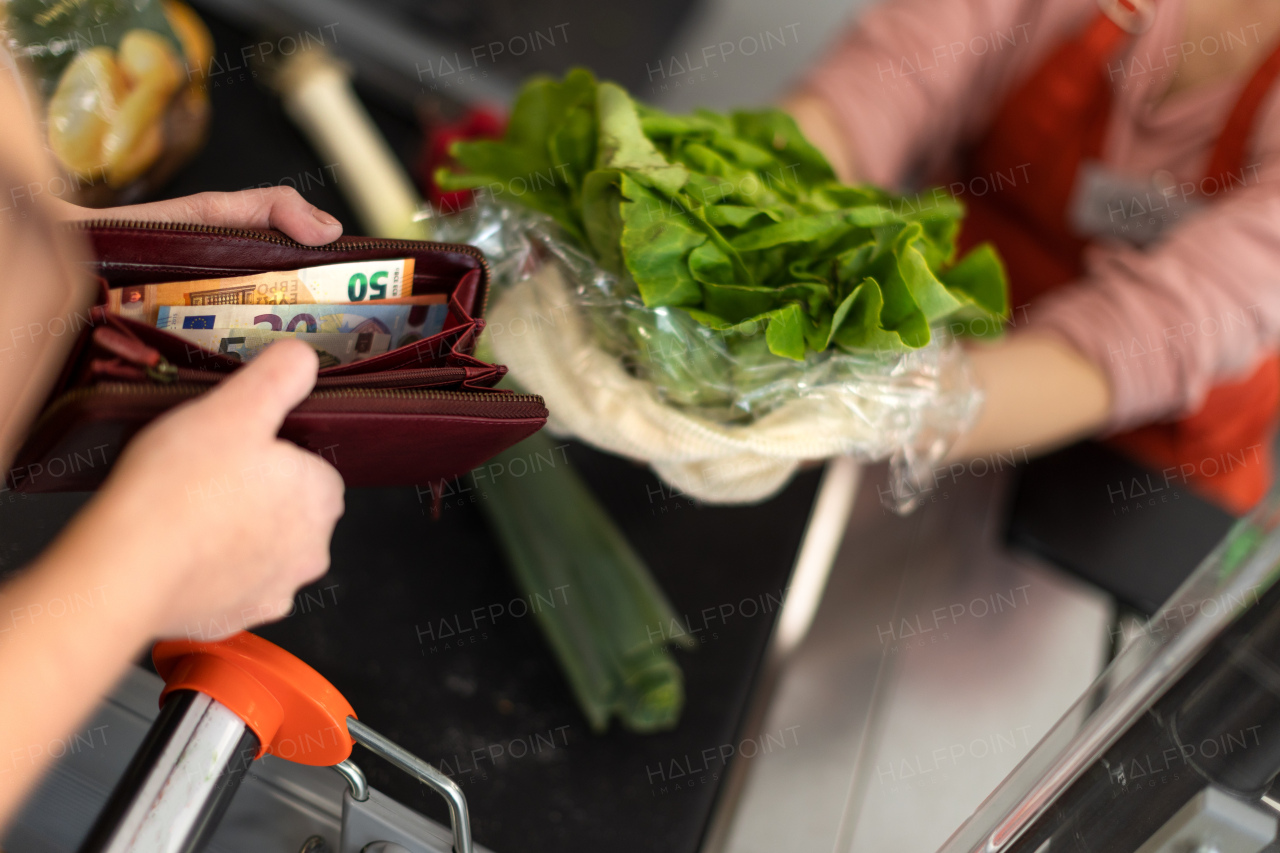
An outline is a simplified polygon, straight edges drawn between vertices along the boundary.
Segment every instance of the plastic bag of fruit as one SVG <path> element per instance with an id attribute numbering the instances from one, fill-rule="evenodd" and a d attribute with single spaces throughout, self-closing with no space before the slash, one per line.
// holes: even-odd
<path id="1" fill-rule="evenodd" d="M 212 38 L 193 9 L 175 0 L 11 0 L 3 5 L 3 24 L 8 49 L 30 74 L 40 95 L 47 143 L 65 177 L 69 199 L 94 206 L 131 202 L 162 183 L 203 144 L 210 115 L 204 79 L 212 57 Z"/>

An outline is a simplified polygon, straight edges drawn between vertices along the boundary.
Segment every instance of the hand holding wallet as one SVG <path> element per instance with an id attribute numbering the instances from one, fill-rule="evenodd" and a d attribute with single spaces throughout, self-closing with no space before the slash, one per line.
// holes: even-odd
<path id="1" fill-rule="evenodd" d="M 86 316 L 68 317 L 68 333 L 78 335 L 62 374 L 6 479 L 6 485 L 29 493 L 89 489 L 100 483 L 126 442 L 150 419 L 206 391 L 242 365 L 237 358 L 200 347 L 173 333 L 107 310 L 111 292 L 142 285 L 243 276 L 355 261 L 402 258 L 413 259 L 412 295 L 442 294 L 448 309 L 440 332 L 372 356 L 320 369 L 315 390 L 286 417 L 279 435 L 321 455 L 339 470 L 348 486 L 432 485 L 466 471 L 541 428 L 548 414 L 540 397 L 492 389 L 506 371 L 470 355 L 480 332 L 489 284 L 489 269 L 479 249 L 459 245 L 349 237 L 324 246 L 305 247 L 276 232 L 168 224 L 100 221 L 83 224 L 93 253 L 92 270 L 101 287 L 98 303 Z"/>

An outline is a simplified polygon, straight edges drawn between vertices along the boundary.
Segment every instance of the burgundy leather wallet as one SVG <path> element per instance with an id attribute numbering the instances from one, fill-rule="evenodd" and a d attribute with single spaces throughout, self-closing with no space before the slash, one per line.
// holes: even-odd
<path id="1" fill-rule="evenodd" d="M 360 260 L 413 257 L 413 294 L 439 293 L 448 295 L 448 316 L 440 333 L 363 360 L 320 370 L 315 391 L 288 415 L 279 435 L 323 456 L 341 472 L 348 486 L 429 485 L 465 472 L 541 428 L 548 414 L 540 397 L 492 389 L 507 370 L 470 355 L 482 326 L 490 273 L 482 254 L 471 246 L 351 237 L 321 247 L 305 247 L 276 232 L 183 225 L 99 221 L 83 225 L 95 258 L 92 266 L 102 285 L 97 305 L 86 315 L 69 321 L 82 326 L 61 377 L 6 478 L 9 486 L 27 492 L 86 490 L 99 484 L 127 441 L 148 422 L 175 405 L 202 394 L 241 365 L 233 358 L 198 348 L 182 338 L 107 311 L 107 289 L 137 284 L 237 276 Z"/>

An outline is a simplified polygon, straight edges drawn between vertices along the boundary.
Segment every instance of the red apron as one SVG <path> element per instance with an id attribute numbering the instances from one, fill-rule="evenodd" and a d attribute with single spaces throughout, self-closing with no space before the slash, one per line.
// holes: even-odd
<path id="1" fill-rule="evenodd" d="M 1104 67 L 1128 46 L 1133 36 L 1102 12 L 1083 31 L 1061 44 L 1028 79 L 1015 88 L 1000 107 L 985 137 L 972 152 L 967 165 L 974 176 L 1021 169 L 1027 180 L 972 200 L 960 239 L 962 250 L 988 239 L 998 247 L 1010 273 L 1011 305 L 1020 305 L 1083 274 L 1082 254 L 1088 242 L 1075 234 L 1069 222 L 1069 206 L 1081 162 L 1100 158 L 1111 108 L 1111 93 Z M 1172 481 L 1187 482 L 1196 490 L 1235 513 L 1243 513 L 1264 495 L 1271 482 L 1272 458 L 1271 441 L 1280 404 L 1280 358 L 1270 356 L 1246 379 L 1213 387 L 1199 411 L 1177 422 L 1156 424 L 1114 437 L 1111 443 Z M 1280 47 L 1260 66 L 1244 89 L 1214 147 L 1206 175 L 1220 178 L 1243 167 L 1255 116 L 1280 71 Z"/>

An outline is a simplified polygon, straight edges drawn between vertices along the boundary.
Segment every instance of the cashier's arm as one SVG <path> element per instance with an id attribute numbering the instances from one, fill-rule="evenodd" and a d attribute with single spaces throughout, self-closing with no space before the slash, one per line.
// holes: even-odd
<path id="1" fill-rule="evenodd" d="M 215 390 L 155 422 L 132 441 L 103 487 L 37 560 L 0 584 L 0 831 L 71 734 L 88 725 L 88 714 L 152 639 L 165 636 L 210 638 L 216 631 L 249 627 L 327 569 L 329 540 L 343 506 L 341 478 L 327 462 L 275 437 L 284 416 L 313 387 L 318 361 L 312 349 L 294 341 L 274 346 Z M 57 185 L 13 80 L 0 69 L 0 114 L 10 119 L 0 139 L 0 189 L 8 206 L 0 220 L 0 466 L 7 475 L 0 491 L 0 539 L 8 529 L 5 506 L 23 499 L 8 490 L 13 457 L 65 358 L 70 335 L 55 336 L 56 319 L 87 308 L 94 289 L 75 263 L 85 253 L 58 220 L 90 215 L 36 190 Z M 336 238 L 342 229 L 290 190 L 262 193 L 212 194 L 92 215 L 280 228 L 301 242 L 320 243 Z M 242 487 L 224 498 L 209 496 L 209 484 L 239 477 Z"/>
<path id="2" fill-rule="evenodd" d="M 958 460 L 1019 448 L 1041 453 L 1092 434 L 1103 428 L 1110 410 L 1110 388 L 1102 372 L 1074 349 L 1054 337 L 1033 333 L 1012 334 L 995 343 L 974 342 L 967 347 L 975 375 L 984 393 L 984 404 L 975 429 L 961 438 L 950 454 Z M 784 104 L 810 140 L 827 155 L 841 180 L 852 183 L 858 179 L 857 161 L 827 104 L 814 95 L 798 95 Z"/>

